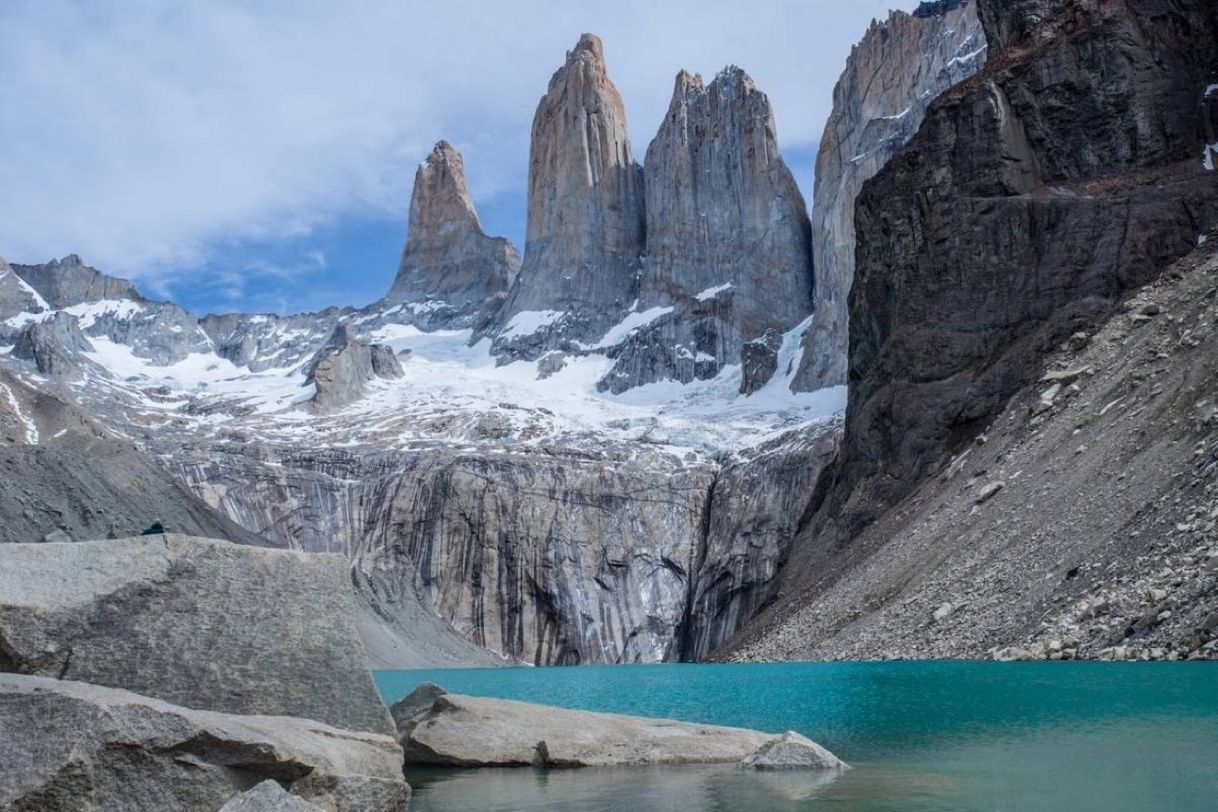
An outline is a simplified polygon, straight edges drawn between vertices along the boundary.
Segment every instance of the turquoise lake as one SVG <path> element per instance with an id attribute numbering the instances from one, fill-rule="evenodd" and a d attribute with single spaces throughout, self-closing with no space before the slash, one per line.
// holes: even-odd
<path id="1" fill-rule="evenodd" d="M 563 770 L 409 770 L 408 777 L 415 789 L 412 812 L 471 810 L 579 810 L 583 811 L 708 810 L 759 812 L 770 810 L 899 810 L 903 812 L 974 810 L 1218 810 L 1218 663 L 1001 663 L 901 662 L 893 663 L 608 666 L 602 667 L 376 672 L 376 682 L 387 702 L 399 699 L 423 681 L 436 682 L 450 691 L 578 708 L 755 728 L 778 733 L 792 728 L 820 742 L 855 767 L 835 780 L 809 774 L 755 774 L 732 766 Z"/>

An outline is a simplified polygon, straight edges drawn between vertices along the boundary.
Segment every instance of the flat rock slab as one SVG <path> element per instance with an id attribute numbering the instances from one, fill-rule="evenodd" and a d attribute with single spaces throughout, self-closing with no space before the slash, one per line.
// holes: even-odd
<path id="1" fill-rule="evenodd" d="M 174 535 L 79 543 L 0 544 L 0 670 L 77 680 L 130 690 L 188 707 L 233 713 L 287 715 L 314 719 L 343 729 L 392 734 L 393 723 L 364 664 L 365 653 L 355 626 L 356 608 L 349 566 L 343 557 L 267 549 Z"/>
<path id="2" fill-rule="evenodd" d="M 402 777 L 400 748 L 390 736 L 345 731 L 308 720 L 274 716 L 239 716 L 184 708 L 122 690 L 33 676 L 0 673 L 0 809 L 104 812 L 110 810 L 217 810 L 264 781 L 272 780 L 289 789 L 292 795 L 334 812 L 401 812 L 407 808 L 411 790 Z M 296 809 L 283 806 L 228 806 L 232 809 Z M 266 787 L 249 802 L 271 793 Z"/>
<path id="3" fill-rule="evenodd" d="M 436 686 L 424 685 L 393 707 L 407 764 L 474 767 L 493 766 L 591 767 L 598 766 L 725 763 L 738 762 L 779 737 L 752 730 L 565 709 L 507 700 L 438 693 Z"/>

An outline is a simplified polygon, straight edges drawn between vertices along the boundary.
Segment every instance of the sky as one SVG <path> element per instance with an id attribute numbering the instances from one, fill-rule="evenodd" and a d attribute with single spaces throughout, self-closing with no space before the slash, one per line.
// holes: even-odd
<path id="1" fill-rule="evenodd" d="M 917 0 L 618 0 L 614 3 L 552 0 L 356 0 L 340 3 L 329 0 L 4 0 L 0 7 L 0 255 L 12 262 L 36 263 L 75 252 L 104 272 L 133 279 L 147 296 L 175 300 L 196 312 L 297 312 L 372 302 L 389 288 L 402 250 L 413 171 L 438 139 L 446 138 L 464 153 L 470 187 L 487 232 L 522 243 L 529 130 L 536 105 L 566 53 L 586 30 L 603 37 L 609 74 L 624 98 L 634 150 L 640 161 L 665 112 L 679 68 L 712 76 L 727 63 L 744 67 L 773 102 L 781 148 L 806 196 L 810 196 L 816 145 L 831 105 L 833 87 L 849 52 L 873 18 L 886 18 L 889 8 L 913 9 Z"/>

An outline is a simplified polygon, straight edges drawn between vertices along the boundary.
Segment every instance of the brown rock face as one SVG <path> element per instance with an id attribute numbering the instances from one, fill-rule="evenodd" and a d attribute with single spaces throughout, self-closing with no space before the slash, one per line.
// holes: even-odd
<path id="1" fill-rule="evenodd" d="M 498 321 L 509 328 L 516 315 L 533 311 L 557 311 L 566 315 L 559 321 L 549 323 L 548 333 L 578 340 L 598 339 L 610 325 L 616 323 L 634 298 L 637 271 L 644 245 L 644 207 L 642 170 L 635 161 L 627 134 L 626 116 L 620 95 L 608 78 L 600 39 L 585 33 L 553 77 L 534 117 L 530 160 L 526 246 L 522 268 Z M 536 357 L 540 348 L 553 348 L 556 340 L 541 332 L 522 333 L 519 329 L 511 332 L 513 351 Z M 501 350 L 509 343 L 501 338 Z"/>
<path id="2" fill-rule="evenodd" d="M 671 308 L 670 312 L 632 335 L 617 353 L 617 363 L 602 385 L 616 392 L 662 379 L 690 380 L 715 376 L 727 364 L 740 364 L 743 346 L 769 332 L 779 334 L 793 329 L 812 312 L 812 279 L 810 227 L 804 201 L 778 149 L 774 116 L 769 100 L 740 68 L 729 67 L 706 86 L 700 77 L 683 71 L 678 75 L 670 108 L 647 154 L 645 168 L 647 228 L 647 254 L 640 283 L 639 309 Z"/>
<path id="3" fill-rule="evenodd" d="M 916 133 L 933 98 L 976 72 L 985 62 L 986 38 L 973 0 L 950 0 L 938 3 L 925 3 L 912 14 L 895 10 L 884 23 L 873 23 L 863 40 L 854 48 L 834 91 L 834 104 L 818 153 L 812 217 L 817 302 L 812 328 L 806 336 L 803 362 L 793 386 L 801 392 L 846 383 L 847 299 L 855 271 L 855 201 L 865 182 L 874 176 Z"/>
<path id="4" fill-rule="evenodd" d="M 484 323 L 501 304 L 520 265 L 518 251 L 506 239 L 488 237 L 483 230 L 467 186 L 462 155 L 445 141 L 440 141 L 417 170 L 410 208 L 408 238 L 398 273 L 386 299 L 389 303 L 402 303 L 413 311 L 413 320 L 426 326 L 477 327 Z"/>

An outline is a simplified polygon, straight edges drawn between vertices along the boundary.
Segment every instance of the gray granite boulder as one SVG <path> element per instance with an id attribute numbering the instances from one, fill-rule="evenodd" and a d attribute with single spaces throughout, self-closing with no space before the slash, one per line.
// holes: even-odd
<path id="1" fill-rule="evenodd" d="M 740 766 L 760 770 L 848 770 L 848 766 L 828 750 L 794 731 L 789 732 L 764 744 L 759 749 L 742 760 Z"/>
<path id="2" fill-rule="evenodd" d="M 364 650 L 355 627 L 356 604 L 348 566 L 342 557 L 265 549 L 175 535 L 77 543 L 0 544 L 0 670 L 80 680 L 130 690 L 187 706 L 231 713 L 292 715 L 315 719 L 347 730 L 392 733 L 392 722 L 364 665 Z"/>
<path id="3" fill-rule="evenodd" d="M 351 732 L 303 719 L 274 716 L 240 716 L 190 709 L 125 691 L 72 681 L 13 674 L 0 675 L 0 809 L 46 812 L 145 810 L 201 810 L 324 809 L 336 812 L 400 812 L 408 807 L 410 789 L 401 776 L 401 748 L 388 736 Z M 312 803 L 304 805 L 249 805 L 273 793 L 262 789 L 246 802 L 235 802 L 232 797 L 270 779 L 289 788 L 292 794 Z"/>
<path id="4" fill-rule="evenodd" d="M 220 809 L 220 812 L 322 812 L 321 807 L 287 792 L 277 781 L 269 779 L 234 797 Z"/>

